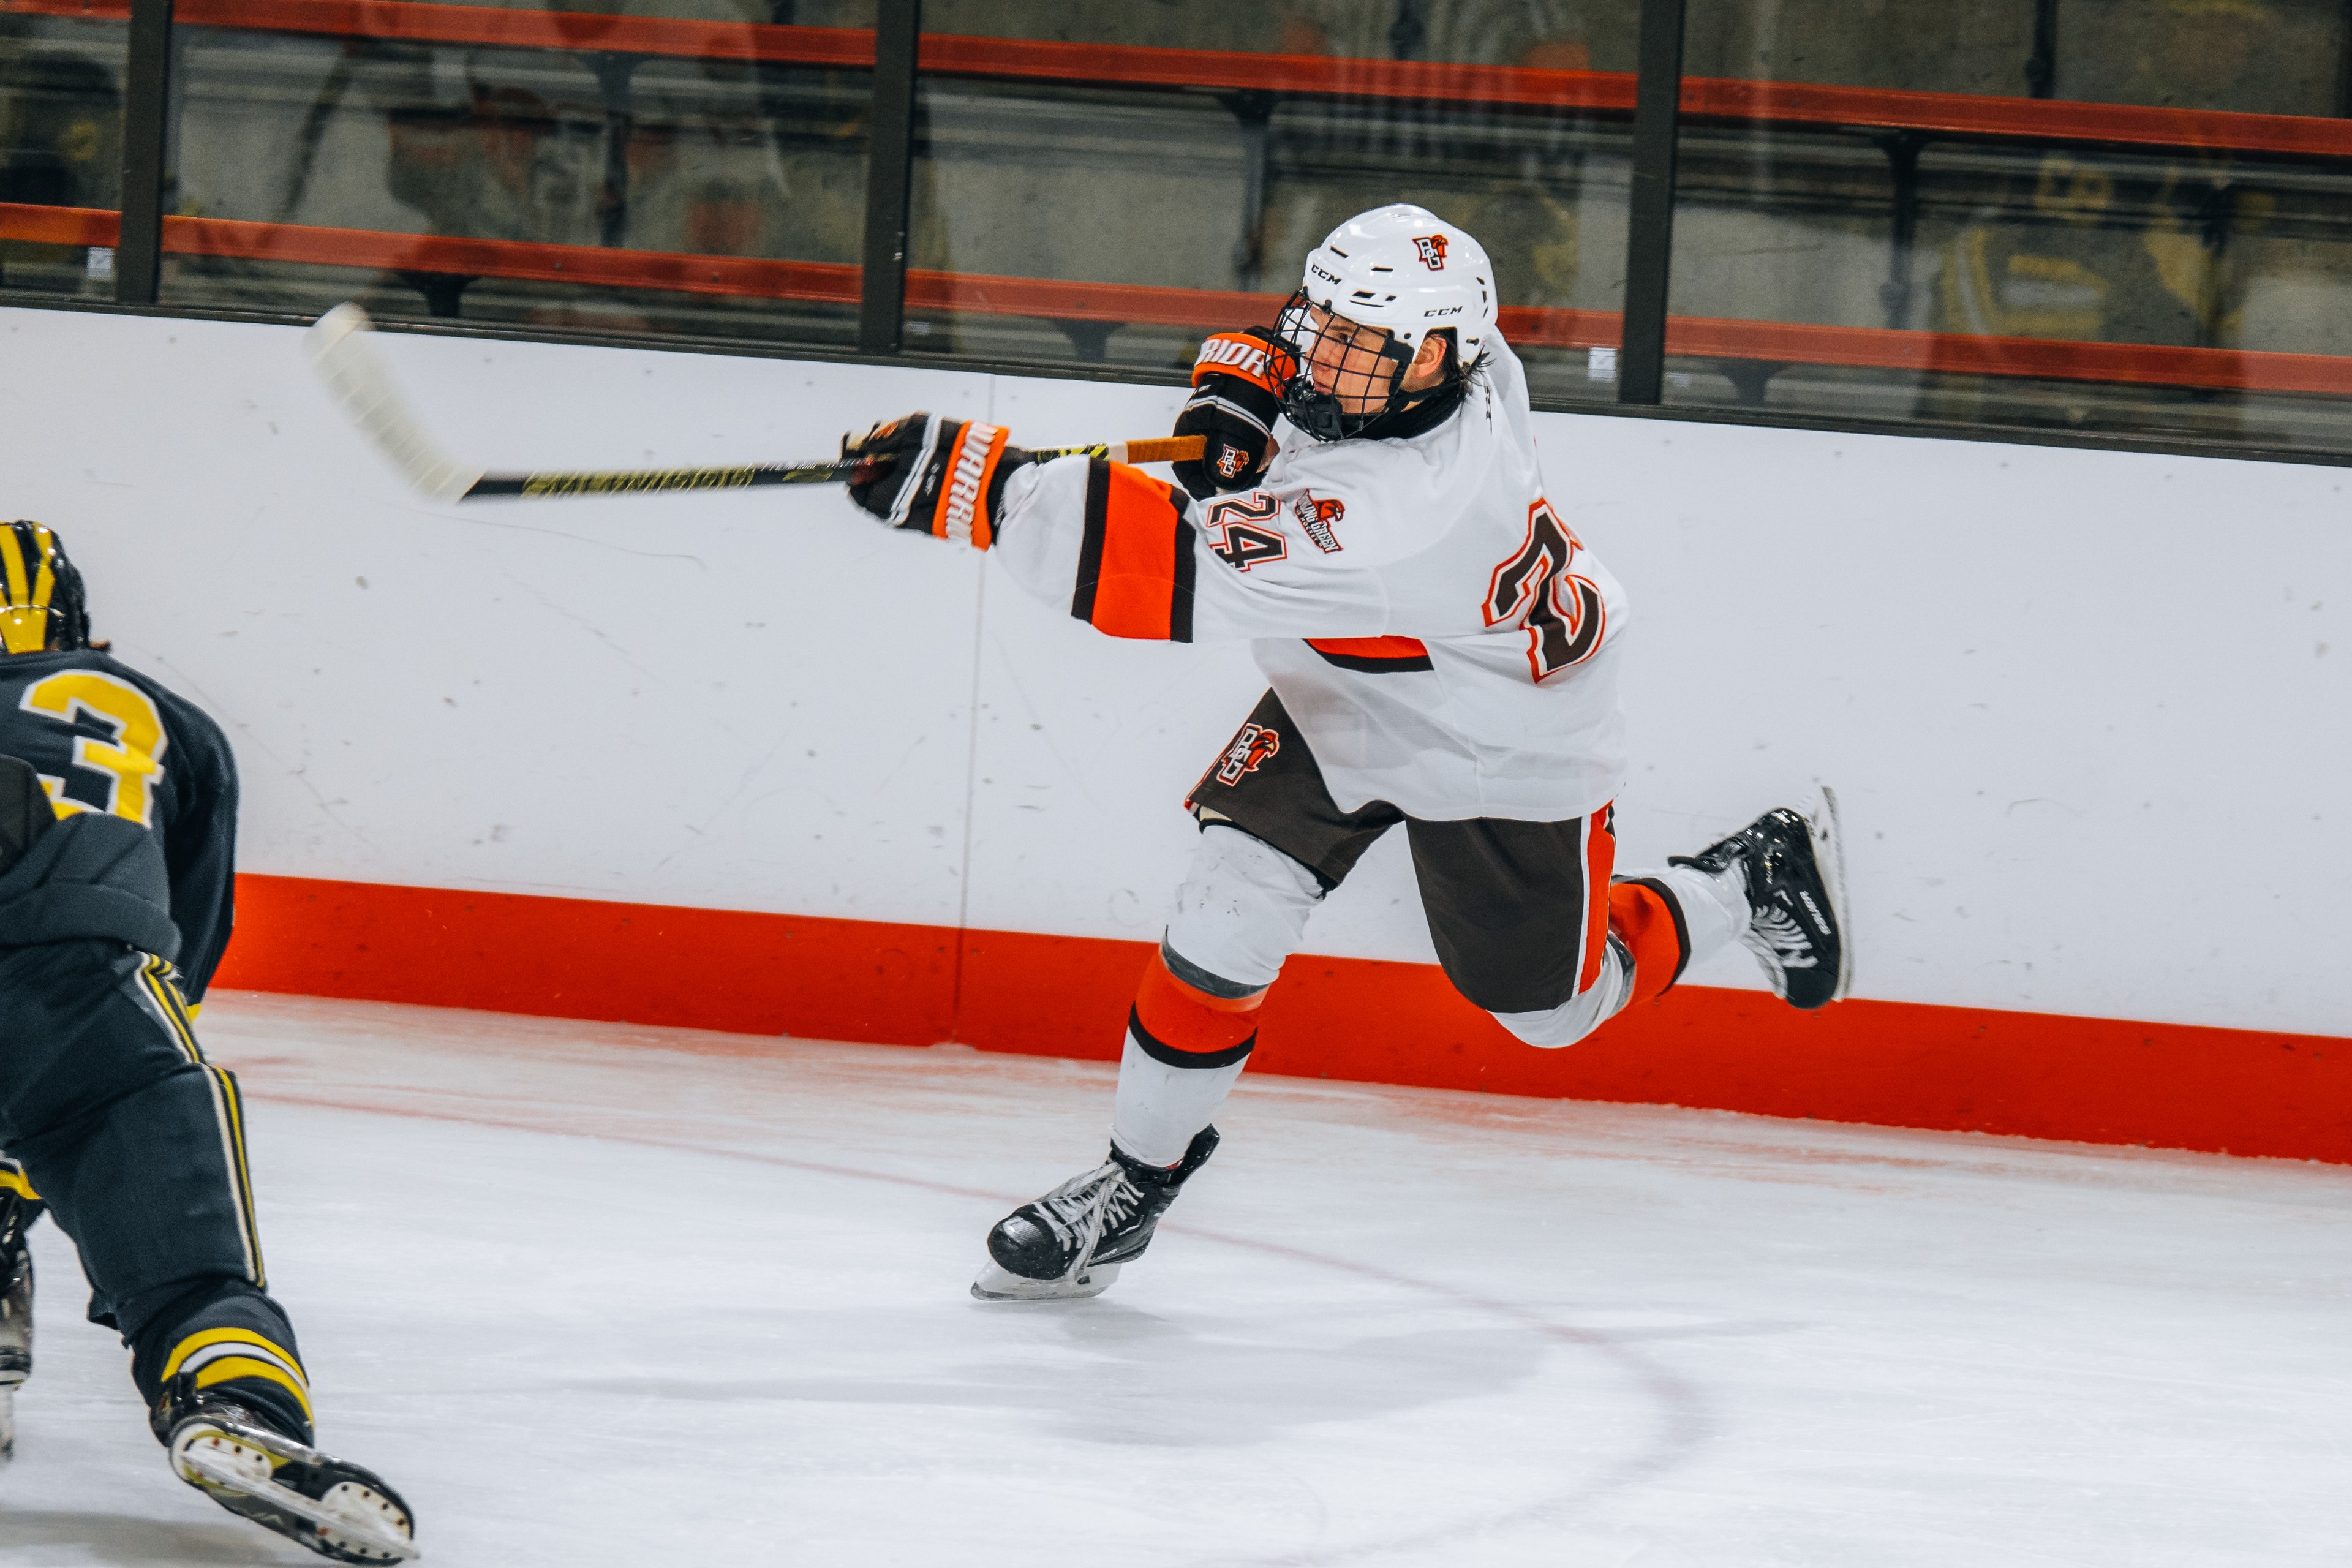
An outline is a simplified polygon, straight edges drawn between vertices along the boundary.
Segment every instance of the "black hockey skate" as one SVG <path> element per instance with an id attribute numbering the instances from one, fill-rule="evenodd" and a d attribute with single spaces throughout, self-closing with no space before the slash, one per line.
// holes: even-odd
<path id="1" fill-rule="evenodd" d="M 1113 1147 L 1106 1163 L 1014 1211 L 992 1229 L 987 1243 L 992 1261 L 971 1286 L 972 1296 L 988 1301 L 1081 1299 L 1097 1295 L 1116 1279 L 1123 1264 L 1144 1252 L 1160 1218 L 1188 1178 L 1208 1160 L 1220 1138 L 1211 1126 L 1195 1136 L 1181 1161 L 1172 1169 L 1142 1164 Z"/>
<path id="2" fill-rule="evenodd" d="M 0 1192 L 0 1462 L 12 1458 L 15 1439 L 14 1390 L 29 1377 L 32 1368 L 33 1264 L 25 1233 L 24 1201 L 12 1192 Z"/>
<path id="3" fill-rule="evenodd" d="M 263 1415 L 229 1397 L 196 1390 L 194 1373 L 184 1373 L 168 1384 L 151 1422 L 166 1443 L 174 1474 L 210 1495 L 224 1507 L 338 1563 L 384 1563 L 416 1558 L 412 1513 L 401 1496 L 372 1471 L 318 1451 L 281 1432 Z"/>
<path id="4" fill-rule="evenodd" d="M 1736 863 L 1739 866 L 1751 911 L 1749 928 L 1739 939 L 1758 957 L 1776 994 L 1799 1009 L 1815 1009 L 1844 996 L 1851 984 L 1852 952 L 1843 927 L 1845 895 L 1835 795 L 1825 787 L 1810 811 L 1778 808 L 1694 857 L 1670 857 L 1670 862 L 1718 875 Z"/>

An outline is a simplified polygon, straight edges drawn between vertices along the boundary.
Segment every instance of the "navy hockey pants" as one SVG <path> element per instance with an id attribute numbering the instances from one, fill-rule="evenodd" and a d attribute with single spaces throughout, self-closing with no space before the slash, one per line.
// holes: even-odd
<path id="1" fill-rule="evenodd" d="M 115 942 L 82 940 L 0 950 L 0 1142 L 77 1247 L 93 1291 L 89 1320 L 116 1329 L 133 1353 L 132 1378 L 152 1410 L 169 1379 L 186 1373 L 206 1392 L 217 1387 L 301 1437 L 310 1436 L 309 1390 L 289 1321 L 267 1290 L 246 1161 L 242 1102 L 233 1075 L 204 1059 L 168 963 Z"/>

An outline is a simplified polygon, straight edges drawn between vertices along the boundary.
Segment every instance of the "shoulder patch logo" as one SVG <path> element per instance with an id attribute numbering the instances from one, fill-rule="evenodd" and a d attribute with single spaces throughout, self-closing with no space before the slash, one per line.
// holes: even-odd
<path id="1" fill-rule="evenodd" d="M 1247 773 L 1254 772 L 1278 754 L 1281 743 L 1278 731 L 1246 722 L 1237 733 L 1214 771 L 1218 781 L 1229 786 L 1238 784 Z"/>
<path id="2" fill-rule="evenodd" d="M 1415 243 L 1422 261 L 1433 271 L 1442 270 L 1445 265 L 1447 243 L 1445 236 L 1441 234 L 1416 237 Z"/>
<path id="3" fill-rule="evenodd" d="M 1345 517 L 1345 504 L 1338 499 L 1314 497 L 1311 491 L 1303 491 L 1294 505 L 1294 513 L 1310 542 L 1325 553 L 1337 552 L 1343 548 L 1336 537 L 1335 528 Z"/>

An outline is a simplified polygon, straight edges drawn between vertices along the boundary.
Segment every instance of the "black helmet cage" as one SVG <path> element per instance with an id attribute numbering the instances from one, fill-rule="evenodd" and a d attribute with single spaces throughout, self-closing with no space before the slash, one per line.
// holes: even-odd
<path id="1" fill-rule="evenodd" d="M 50 609 L 50 648 L 60 650 L 77 650 L 90 647 L 89 625 L 83 580 L 78 569 L 68 559 L 61 545 L 53 545 L 52 566 L 56 577 Z"/>
<path id="2" fill-rule="evenodd" d="M 1296 428 L 1313 440 L 1326 443 L 1364 435 L 1369 427 L 1428 394 L 1405 394 L 1401 384 L 1417 349 L 1404 345 L 1384 329 L 1359 324 L 1327 306 L 1317 306 L 1301 289 L 1285 303 L 1274 331 L 1297 354 L 1297 370 L 1283 394 L 1283 414 Z M 1318 389 L 1314 372 L 1318 363 L 1325 365 L 1334 384 L 1330 391 Z M 1448 384 L 1459 375 L 1453 353 L 1445 355 Z M 1343 398 L 1365 407 L 1364 413 L 1348 412 Z M 1324 312 L 1319 326 L 1314 312 Z"/>

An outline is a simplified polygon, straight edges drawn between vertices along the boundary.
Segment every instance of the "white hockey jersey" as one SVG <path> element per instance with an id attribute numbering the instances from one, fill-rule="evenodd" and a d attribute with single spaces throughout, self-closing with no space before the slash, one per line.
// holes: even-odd
<path id="1" fill-rule="evenodd" d="M 1006 482 L 994 549 L 1024 588 L 1114 635 L 1185 640 L 1246 639 L 1344 811 L 1381 799 L 1420 819 L 1503 818 L 1547 822 L 1590 815 L 1616 796 L 1626 762 L 1616 667 L 1628 609 L 1621 587 L 1544 496 L 1523 368 L 1499 338 L 1489 336 L 1490 361 L 1454 416 L 1418 437 L 1316 444 L 1290 432 L 1259 488 L 1201 502 L 1130 468 L 1073 458 L 1022 468 Z"/>

